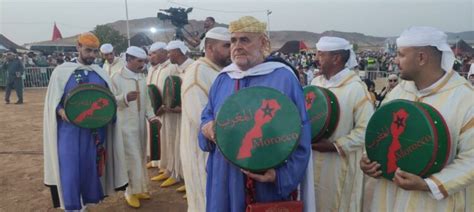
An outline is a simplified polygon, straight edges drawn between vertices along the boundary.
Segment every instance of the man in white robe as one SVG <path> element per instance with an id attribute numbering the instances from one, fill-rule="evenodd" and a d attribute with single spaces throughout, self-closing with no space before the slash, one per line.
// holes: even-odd
<path id="1" fill-rule="evenodd" d="M 188 209 L 189 212 L 198 211 L 205 211 L 206 207 L 206 170 L 205 170 L 208 153 L 201 150 L 198 144 L 198 136 L 200 128 L 201 117 L 201 113 L 208 101 L 208 95 L 210 87 L 222 68 L 230 64 L 230 34 L 227 28 L 221 27 L 215 27 L 206 33 L 204 40 L 205 56 L 200 58 L 188 67 L 184 75 L 181 93 L 182 104 L 181 137 L 180 145 L 181 153 L 181 159 L 187 195 Z"/>
<path id="2" fill-rule="evenodd" d="M 67 62 L 55 68 L 52 74 L 47 91 L 44 106 L 43 135 L 44 149 L 44 185 L 50 187 L 54 206 L 66 210 L 82 210 L 85 204 L 97 203 L 116 190 L 123 190 L 128 182 L 123 145 L 120 137 L 115 138 L 112 134 L 117 133 L 117 125 L 110 123 L 104 127 L 96 129 L 100 136 L 97 141 L 92 136 L 93 132 L 89 129 L 78 127 L 70 122 L 65 114 L 64 101 L 68 93 L 82 83 L 94 83 L 112 89 L 111 80 L 105 71 L 92 63 L 98 54 L 99 42 L 97 37 L 91 33 L 83 33 L 78 37 L 76 46 L 78 53 L 77 63 Z M 105 173 L 100 173 L 101 168 L 97 161 L 97 150 L 100 146 L 106 149 L 105 159 Z"/>
<path id="3" fill-rule="evenodd" d="M 363 174 L 359 168 L 358 162 L 362 156 L 364 146 L 365 132 L 367 124 L 374 111 L 374 107 L 369 100 L 369 94 L 364 83 L 355 72 L 349 70 L 357 65 L 352 47 L 348 41 L 344 39 L 336 37 L 321 37 L 316 46 L 318 51 L 317 56 L 321 66 L 320 69 L 322 74 L 312 80 L 311 84 L 326 88 L 333 92 L 337 98 L 340 109 L 340 116 L 338 124 L 335 131 L 329 138 L 316 141 L 312 145 L 313 150 L 314 180 L 317 211 L 361 211 L 362 207 L 363 179 Z"/>
<path id="4" fill-rule="evenodd" d="M 468 81 L 452 70 L 454 62 L 454 55 L 447 43 L 447 35 L 443 32 L 431 27 L 412 27 L 402 33 L 397 40 L 398 51 L 395 63 L 400 67 L 400 78 L 404 80 L 388 94 L 383 104 L 395 99 L 404 99 L 429 104 L 439 111 L 446 122 L 451 140 L 451 147 L 446 166 L 440 171 L 424 179 L 416 175 L 398 169 L 392 181 L 381 178 L 380 164 L 370 161 L 365 155 L 360 162 L 361 168 L 371 178 L 367 178 L 366 189 L 366 200 L 364 204 L 365 211 L 430 211 L 434 212 L 463 211 L 468 212 L 474 210 L 473 206 L 474 198 L 473 194 L 474 176 L 474 93 L 473 88 Z"/>
<path id="5" fill-rule="evenodd" d="M 148 180 L 146 166 L 146 121 L 159 123 L 158 117 L 156 117 L 152 108 L 147 89 L 145 76 L 142 71 L 147 56 L 144 50 L 134 46 L 130 46 L 126 52 L 126 66 L 112 75 L 112 84 L 118 107 L 117 112 L 117 124 L 121 133 L 120 134 L 123 138 L 129 180 L 129 184 L 125 192 L 125 198 L 129 206 L 136 208 L 140 207 L 140 203 L 139 199 L 150 199 L 148 192 L 147 185 Z"/>
<path id="6" fill-rule="evenodd" d="M 160 171 L 158 176 L 152 177 L 152 181 L 161 181 L 166 180 L 171 177 L 172 162 L 174 157 L 172 149 L 173 146 L 172 143 L 176 138 L 176 127 L 178 119 L 179 118 L 176 113 L 164 112 L 168 109 L 162 105 L 155 114 L 160 117 L 162 126 L 160 130 L 160 160 L 159 165 Z M 163 90 L 166 78 L 172 74 L 175 75 L 178 73 L 177 64 L 171 64 L 170 60 L 166 60 L 163 64 L 159 66 L 158 71 L 156 75 L 156 84 L 160 93 L 163 99 L 164 95 Z"/>
<path id="7" fill-rule="evenodd" d="M 122 58 L 118 57 L 115 56 L 115 54 L 114 49 L 112 45 L 108 43 L 104 44 L 100 47 L 100 50 L 105 60 L 103 67 L 103 69 L 107 72 L 109 76 L 112 76 L 114 73 L 119 71 L 123 68 L 125 64 Z"/>
<path id="8" fill-rule="evenodd" d="M 160 185 L 162 187 L 168 187 L 180 182 L 183 177 L 181 160 L 180 155 L 180 138 L 181 116 L 181 108 L 180 106 L 173 108 L 168 108 L 164 105 L 163 109 L 165 113 L 169 115 L 175 119 L 168 127 L 167 125 L 167 130 L 171 130 L 175 132 L 169 134 L 175 136 L 170 136 L 167 141 L 170 146 L 171 153 L 170 162 L 168 169 L 170 176 L 167 180 Z M 168 56 L 171 63 L 177 65 L 177 69 L 169 74 L 170 75 L 178 76 L 182 79 L 184 75 L 186 68 L 195 61 L 186 56 L 186 54 L 189 50 L 182 41 L 175 40 L 170 42 L 169 42 L 166 48 L 168 52 Z M 178 191 L 185 191 L 185 186 L 183 185 L 176 190 Z"/>
<path id="9" fill-rule="evenodd" d="M 160 71 L 163 66 L 168 59 L 167 52 L 165 48 L 167 43 L 161 42 L 156 42 L 151 45 L 149 52 L 148 58 L 150 62 L 150 66 L 148 70 L 147 80 L 147 85 L 155 85 L 159 89 L 157 81 L 160 73 Z M 148 139 L 147 148 L 149 151 L 147 151 L 149 158 L 150 156 L 150 161 L 147 165 L 147 168 L 158 167 L 159 165 L 159 160 L 153 160 L 159 157 L 151 154 L 159 154 L 159 152 L 149 150 L 152 148 L 151 141 L 152 143 L 151 136 L 157 136 L 155 135 L 150 135 L 150 130 L 149 123 L 147 123 L 147 132 Z M 159 134 L 158 137 L 159 140 Z"/>

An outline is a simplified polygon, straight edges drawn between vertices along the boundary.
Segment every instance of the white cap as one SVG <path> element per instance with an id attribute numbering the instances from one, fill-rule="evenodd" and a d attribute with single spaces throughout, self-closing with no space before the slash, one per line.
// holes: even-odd
<path id="1" fill-rule="evenodd" d="M 113 47 L 110 43 L 106 43 L 104 44 L 100 47 L 100 51 L 104 54 L 108 54 L 113 52 Z"/>
<path id="2" fill-rule="evenodd" d="M 350 50 L 350 56 L 348 60 L 345 65 L 348 68 L 352 68 L 358 65 L 356 58 L 356 56 L 353 50 L 353 48 L 349 41 L 346 40 L 342 38 L 336 37 L 332 37 L 324 36 L 319 39 L 319 40 L 316 45 L 317 50 L 320 51 L 329 51 L 346 50 Z"/>
<path id="3" fill-rule="evenodd" d="M 444 71 L 451 71 L 454 64 L 455 58 L 454 54 L 451 49 L 447 42 L 447 36 L 444 32 L 432 27 L 428 27 L 422 26 L 420 27 L 411 27 L 403 32 L 402 32 L 400 36 L 396 41 L 398 47 L 412 47 L 431 46 L 435 47 L 442 52 L 441 67 Z"/>
<path id="4" fill-rule="evenodd" d="M 186 54 L 189 50 L 189 48 L 185 45 L 183 41 L 177 40 L 172 40 L 174 41 L 170 41 L 166 47 L 166 50 L 180 49 L 180 51 L 184 54 Z"/>
<path id="5" fill-rule="evenodd" d="M 205 42 L 206 38 L 209 38 L 224 41 L 230 41 L 231 37 L 230 33 L 228 30 L 228 28 L 222 27 L 215 27 L 211 29 L 205 34 L 204 40 L 205 41 L 201 42 L 200 49 L 203 50 L 205 45 Z"/>
<path id="6" fill-rule="evenodd" d="M 167 45 L 166 43 L 162 42 L 156 42 L 154 43 L 153 43 L 150 47 L 149 51 L 152 52 L 156 51 L 160 49 L 165 49 Z"/>
<path id="7" fill-rule="evenodd" d="M 141 48 L 134 46 L 130 46 L 128 49 L 127 47 L 126 54 L 134 56 L 141 59 L 147 59 L 147 55 L 145 51 Z"/>
<path id="8" fill-rule="evenodd" d="M 210 38 L 223 41 L 230 41 L 231 37 L 230 33 L 227 28 L 223 27 L 214 27 L 205 34 L 205 38 Z"/>

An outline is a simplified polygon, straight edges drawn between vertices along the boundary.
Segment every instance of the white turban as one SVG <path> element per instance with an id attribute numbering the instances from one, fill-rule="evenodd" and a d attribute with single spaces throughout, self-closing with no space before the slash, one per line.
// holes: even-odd
<path id="1" fill-rule="evenodd" d="M 403 32 L 400 36 L 396 41 L 398 47 L 412 47 L 431 46 L 435 47 L 442 52 L 441 67 L 444 71 L 451 71 L 454 64 L 455 58 L 454 54 L 451 49 L 447 42 L 447 35 L 443 32 L 435 28 L 431 27 L 411 27 Z"/>
<path id="2" fill-rule="evenodd" d="M 113 52 L 113 47 L 110 43 L 106 43 L 104 44 L 100 47 L 100 51 L 104 54 L 108 54 Z"/>
<path id="3" fill-rule="evenodd" d="M 134 56 L 141 59 L 147 59 L 147 55 L 145 51 L 141 48 L 134 46 L 130 46 L 128 49 L 127 47 L 126 54 Z"/>
<path id="4" fill-rule="evenodd" d="M 342 38 L 336 37 L 332 37 L 324 36 L 322 37 L 321 37 L 316 45 L 318 51 L 329 51 L 346 50 L 350 50 L 350 56 L 348 60 L 345 65 L 345 67 L 350 68 L 352 68 L 358 65 L 355 53 L 354 53 L 352 45 L 346 40 Z"/>
<path id="5" fill-rule="evenodd" d="M 205 45 L 205 39 L 208 38 L 224 41 L 230 41 L 231 37 L 230 33 L 228 29 L 224 27 L 214 27 L 205 34 L 204 41 L 202 42 L 201 43 L 200 49 L 203 50 Z"/>
<path id="6" fill-rule="evenodd" d="M 156 42 L 152 44 L 149 50 L 151 52 L 157 51 L 157 50 L 161 49 L 165 49 L 167 45 L 166 43 L 162 42 Z"/>
<path id="7" fill-rule="evenodd" d="M 170 41 L 166 47 L 166 50 L 180 49 L 180 51 L 184 54 L 186 54 L 189 50 L 189 48 L 184 44 L 185 43 L 179 40 L 172 40 L 174 41 Z"/>

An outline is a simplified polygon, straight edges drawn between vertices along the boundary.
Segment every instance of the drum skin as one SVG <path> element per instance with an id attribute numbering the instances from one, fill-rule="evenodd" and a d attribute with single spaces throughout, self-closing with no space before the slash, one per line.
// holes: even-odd
<path id="1" fill-rule="evenodd" d="M 70 122 L 81 128 L 96 129 L 105 126 L 114 119 L 116 112 L 117 106 L 115 98 L 108 88 L 94 84 L 81 84 L 69 92 L 66 97 L 64 103 L 64 107 L 66 115 Z"/>
<path id="2" fill-rule="evenodd" d="M 291 154 L 298 145 L 301 129 L 301 120 L 299 111 L 292 101 L 286 96 L 279 91 L 272 88 L 256 86 L 242 89 L 227 98 L 221 107 L 217 114 L 216 123 L 216 142 L 219 149 L 227 160 L 239 167 L 243 169 L 255 172 L 264 171 L 278 166 L 284 162 Z"/>

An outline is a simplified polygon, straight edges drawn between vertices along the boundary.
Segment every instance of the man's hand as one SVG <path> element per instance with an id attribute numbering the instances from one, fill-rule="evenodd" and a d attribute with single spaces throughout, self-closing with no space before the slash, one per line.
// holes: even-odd
<path id="1" fill-rule="evenodd" d="M 178 107 L 171 108 L 170 107 L 169 112 L 176 113 L 181 113 L 182 109 L 181 111 L 181 107 L 177 106 Z"/>
<path id="2" fill-rule="evenodd" d="M 324 138 L 321 139 L 315 143 L 312 144 L 312 149 L 319 152 L 337 152 L 337 150 L 333 143 L 332 143 L 328 140 Z"/>
<path id="3" fill-rule="evenodd" d="M 159 108 L 158 109 L 155 114 L 158 116 L 160 116 L 164 114 L 165 112 L 164 106 L 162 106 Z"/>
<path id="4" fill-rule="evenodd" d="M 264 182 L 262 183 L 269 182 L 274 183 L 276 179 L 276 173 L 275 169 L 270 169 L 266 171 L 263 175 L 259 174 L 255 174 L 245 170 L 241 169 L 241 171 L 249 177 L 259 182 Z"/>
<path id="5" fill-rule="evenodd" d="M 377 178 L 381 176 L 382 172 L 380 169 L 380 167 L 381 165 L 375 161 L 371 162 L 368 158 L 366 154 L 364 154 L 361 159 L 360 162 L 360 167 L 363 172 L 368 175 L 374 178 Z"/>
<path id="6" fill-rule="evenodd" d="M 416 175 L 403 171 L 399 168 L 398 168 L 395 173 L 393 180 L 394 183 L 398 186 L 406 190 L 430 191 L 429 187 L 425 181 L 420 177 Z"/>
<path id="7" fill-rule="evenodd" d="M 153 124 L 158 124 L 158 128 L 161 128 L 162 125 L 158 117 L 159 116 L 155 116 L 151 118 L 150 117 L 149 122 Z"/>
<path id="8" fill-rule="evenodd" d="M 61 118 L 63 121 L 70 122 L 67 117 L 65 113 L 65 112 L 64 108 L 61 108 L 58 112 L 58 114 Z"/>
<path id="9" fill-rule="evenodd" d="M 209 140 L 213 141 L 214 143 L 216 142 L 215 137 L 215 130 L 214 121 L 209 121 L 211 122 L 206 123 L 201 129 L 204 136 Z"/>
<path id="10" fill-rule="evenodd" d="M 134 101 L 138 98 L 139 92 L 135 91 L 132 91 L 128 93 L 126 97 L 128 102 Z"/>

